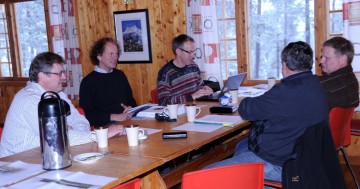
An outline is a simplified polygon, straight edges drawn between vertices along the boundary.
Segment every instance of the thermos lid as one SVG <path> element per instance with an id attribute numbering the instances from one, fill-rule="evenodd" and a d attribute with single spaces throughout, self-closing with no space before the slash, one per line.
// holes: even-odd
<path id="1" fill-rule="evenodd" d="M 68 103 L 60 98 L 60 97 L 56 92 L 50 91 L 46 91 L 48 92 L 43 93 L 41 97 L 41 99 L 38 105 L 38 116 L 41 117 L 55 117 L 59 116 L 66 115 L 70 112 L 70 107 Z"/>

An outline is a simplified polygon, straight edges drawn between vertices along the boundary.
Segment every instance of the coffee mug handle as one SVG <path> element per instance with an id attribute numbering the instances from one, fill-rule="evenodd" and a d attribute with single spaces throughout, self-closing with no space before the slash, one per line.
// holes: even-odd
<path id="1" fill-rule="evenodd" d="M 145 133 L 144 129 L 138 129 L 138 138 L 140 138 L 144 137 Z"/>
<path id="2" fill-rule="evenodd" d="M 195 116 L 198 116 L 200 114 L 201 110 L 201 108 L 200 107 L 196 107 L 196 111 L 197 109 L 198 111 Z"/>
<path id="3" fill-rule="evenodd" d="M 97 142 L 95 131 L 91 131 L 90 135 L 90 139 L 93 141 Z"/>

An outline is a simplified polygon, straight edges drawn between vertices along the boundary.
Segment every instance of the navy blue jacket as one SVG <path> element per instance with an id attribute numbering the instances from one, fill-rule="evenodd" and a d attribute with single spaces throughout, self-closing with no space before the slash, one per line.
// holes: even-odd
<path id="1" fill-rule="evenodd" d="M 282 166 L 283 162 L 290 158 L 292 152 L 296 141 L 304 132 L 307 128 L 328 118 L 328 112 L 327 97 L 319 82 L 318 76 L 313 75 L 311 71 L 306 71 L 289 76 L 285 78 L 266 93 L 258 97 L 243 99 L 239 106 L 239 113 L 243 119 L 253 121 L 250 132 L 249 139 L 249 149 L 263 159 L 275 165 Z"/>

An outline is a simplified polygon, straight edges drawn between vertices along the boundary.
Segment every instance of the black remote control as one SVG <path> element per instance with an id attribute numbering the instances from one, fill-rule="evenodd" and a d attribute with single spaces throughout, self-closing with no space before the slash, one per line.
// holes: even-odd
<path id="1" fill-rule="evenodd" d="M 183 138 L 187 138 L 187 132 L 171 132 L 167 133 L 163 133 L 162 136 L 163 139 L 174 139 Z"/>

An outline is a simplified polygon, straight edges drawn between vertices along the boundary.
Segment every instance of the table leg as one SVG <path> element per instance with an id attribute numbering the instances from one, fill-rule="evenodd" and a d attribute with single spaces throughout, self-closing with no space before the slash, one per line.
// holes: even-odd
<path id="1" fill-rule="evenodd" d="M 148 174 L 142 178 L 141 179 L 141 183 L 142 189 L 165 189 L 167 188 L 165 183 L 157 170 L 154 170 L 154 171 Z"/>

